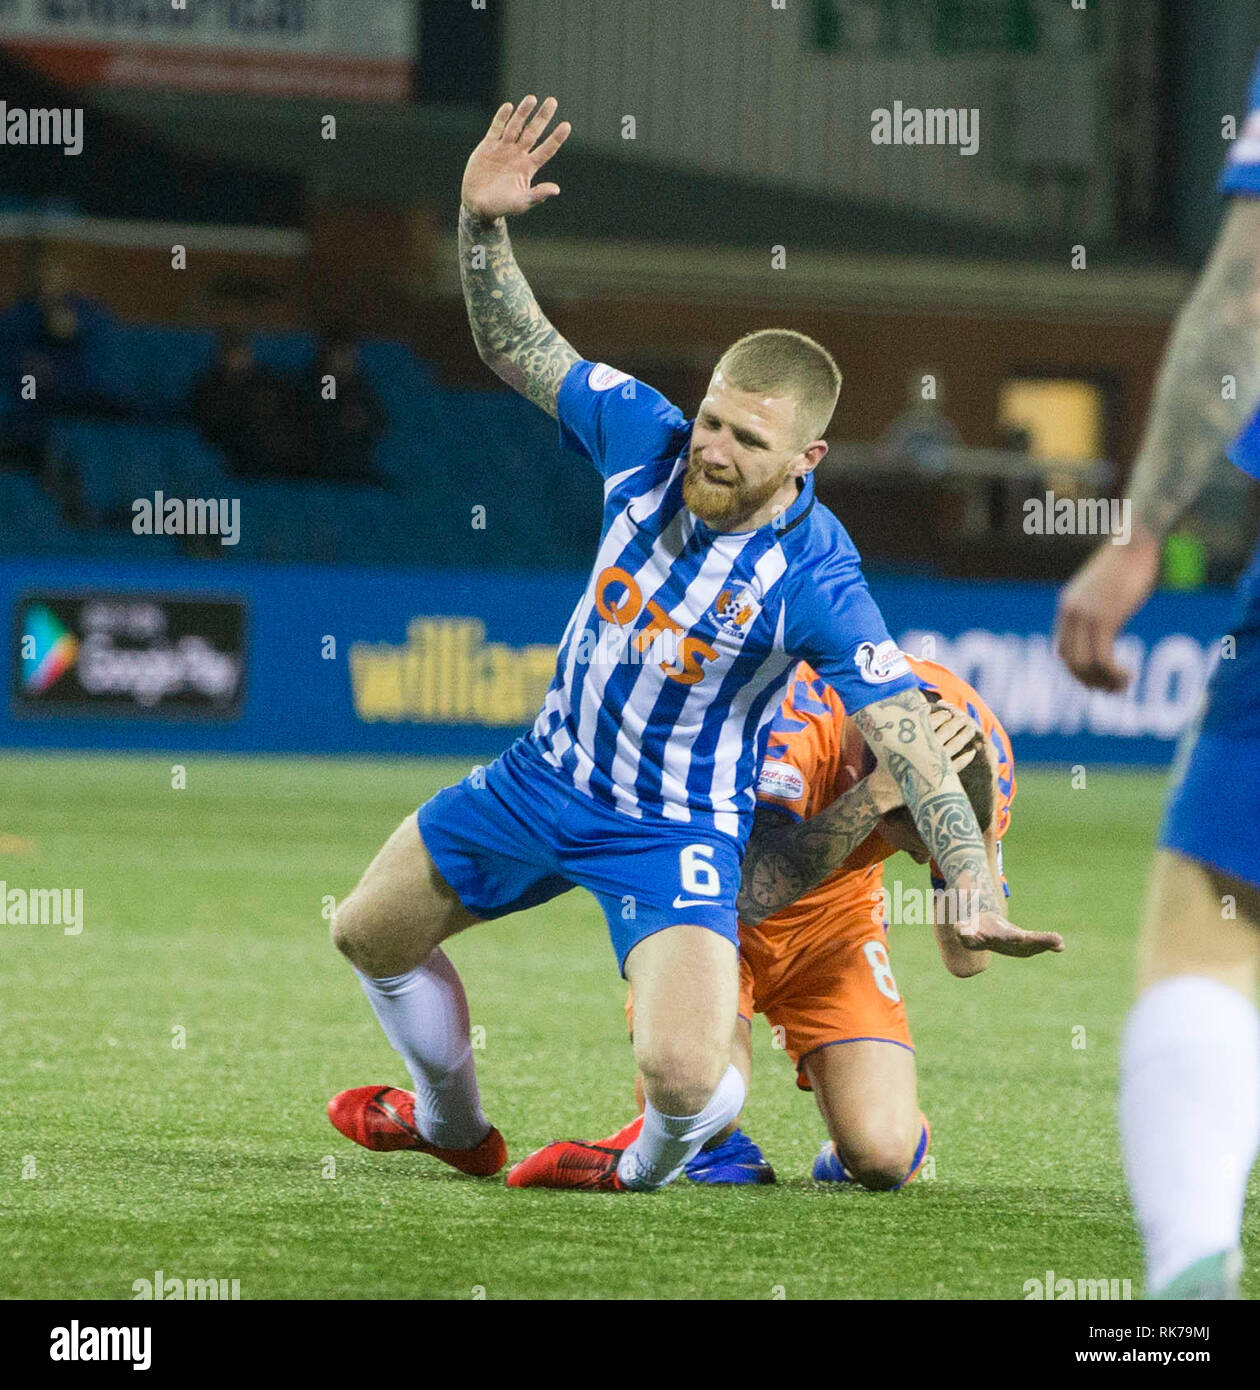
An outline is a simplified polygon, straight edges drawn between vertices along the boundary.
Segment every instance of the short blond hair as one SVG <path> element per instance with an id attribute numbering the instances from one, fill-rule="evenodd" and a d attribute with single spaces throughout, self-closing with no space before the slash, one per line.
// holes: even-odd
<path id="1" fill-rule="evenodd" d="M 741 338 L 724 352 L 715 369 L 736 389 L 774 396 L 792 396 L 796 402 L 796 419 L 802 430 L 801 444 L 823 436 L 834 412 L 842 381 L 842 375 L 832 355 L 816 341 L 795 330 L 774 328 L 756 331 Z"/>

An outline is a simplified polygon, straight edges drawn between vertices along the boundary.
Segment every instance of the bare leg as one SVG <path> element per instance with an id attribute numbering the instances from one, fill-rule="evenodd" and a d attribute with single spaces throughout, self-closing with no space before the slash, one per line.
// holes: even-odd
<path id="1" fill-rule="evenodd" d="M 673 1178 L 707 1138 L 730 1123 L 742 1106 L 746 1084 L 730 1062 L 738 1001 L 738 956 L 733 943 L 708 929 L 679 924 L 639 941 L 625 960 L 635 999 L 634 1048 L 645 1091 L 644 1130 L 623 1156 L 619 1172 L 628 1185 L 654 1189 Z"/>
<path id="2" fill-rule="evenodd" d="M 475 923 L 438 871 L 422 841 L 414 814 L 403 821 L 369 865 L 356 888 L 337 909 L 332 928 L 333 942 L 358 970 L 372 977 L 399 975 L 423 963 L 430 951 L 448 937 Z"/>
<path id="3" fill-rule="evenodd" d="M 743 1078 L 746 1092 L 750 1088 L 752 1063 L 752 1049 L 751 1026 L 748 1020 L 738 1017 L 732 1046 L 731 1061 Z M 706 1141 L 702 1147 L 706 1149 L 716 1148 L 738 1129 L 741 1117 L 737 1115 L 732 1121 Z M 636 1071 L 635 1082 L 635 1096 L 637 1109 L 641 1114 L 644 1110 L 646 1100 L 641 1071 Z"/>
<path id="4" fill-rule="evenodd" d="M 461 980 L 439 943 L 475 922 L 437 870 L 422 841 L 414 816 L 401 824 L 370 865 L 356 889 L 339 908 L 333 923 L 333 941 L 355 968 L 361 984 L 392 1047 L 401 1056 L 414 1083 L 414 1124 L 426 1141 L 447 1149 L 474 1149 L 485 1139 L 491 1128 L 481 1108 L 470 1041 L 468 1008 Z"/>
<path id="5" fill-rule="evenodd" d="M 1260 969 L 1260 891 L 1174 852 L 1161 849 L 1155 861 L 1140 944 L 1139 971 L 1140 996 L 1126 1025 L 1121 1068 L 1120 1115 L 1127 1174 L 1146 1253 L 1148 1289 L 1166 1297 L 1224 1297 L 1235 1284 L 1246 1183 L 1260 1144 L 1260 1020 L 1254 1004 Z"/>
<path id="6" fill-rule="evenodd" d="M 914 1054 L 903 1046 L 875 1040 L 859 1040 L 817 1049 L 803 1059 L 803 1066 L 829 1133 L 849 1174 L 864 1186 L 882 1191 L 898 1186 L 907 1176 L 922 1133 Z"/>
<path id="7" fill-rule="evenodd" d="M 1161 850 L 1155 858 L 1139 947 L 1139 994 L 1163 979 L 1185 974 L 1201 975 L 1216 980 L 1254 1001 L 1260 979 L 1260 890 L 1170 851 Z"/>

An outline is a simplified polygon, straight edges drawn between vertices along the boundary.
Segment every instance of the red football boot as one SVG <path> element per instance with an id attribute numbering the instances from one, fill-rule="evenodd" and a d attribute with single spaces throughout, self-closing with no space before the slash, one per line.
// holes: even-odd
<path id="1" fill-rule="evenodd" d="M 536 1187 L 601 1191 L 627 1191 L 616 1174 L 620 1155 L 638 1138 L 644 1120 L 641 1114 L 614 1135 L 594 1142 L 574 1141 L 558 1141 L 544 1146 L 511 1168 L 506 1179 L 507 1187 Z"/>
<path id="2" fill-rule="evenodd" d="M 476 1147 L 469 1149 L 451 1149 L 439 1147 L 425 1140 L 414 1124 L 414 1098 L 412 1094 L 389 1086 L 366 1086 L 340 1092 L 328 1103 L 328 1115 L 334 1126 L 349 1139 L 373 1151 L 415 1150 L 430 1155 L 466 1174 L 474 1176 L 491 1176 L 502 1168 L 507 1158 L 506 1145 L 499 1131 L 494 1126 Z"/>

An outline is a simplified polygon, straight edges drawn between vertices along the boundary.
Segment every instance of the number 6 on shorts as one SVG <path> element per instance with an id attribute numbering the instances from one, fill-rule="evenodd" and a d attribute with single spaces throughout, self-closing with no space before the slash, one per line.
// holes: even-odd
<path id="1" fill-rule="evenodd" d="M 710 862 L 714 857 L 714 848 L 704 844 L 693 844 L 684 847 L 679 854 L 681 886 L 685 892 L 704 897 L 717 897 L 721 890 L 720 877 L 714 865 Z"/>

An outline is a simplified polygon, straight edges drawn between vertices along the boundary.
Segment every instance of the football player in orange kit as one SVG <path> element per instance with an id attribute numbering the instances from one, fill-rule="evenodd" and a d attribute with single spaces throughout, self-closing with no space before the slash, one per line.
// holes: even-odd
<path id="1" fill-rule="evenodd" d="M 759 781 L 757 818 L 744 861 L 740 915 L 740 1005 L 734 1059 L 747 1076 L 751 1069 L 751 1016 L 763 1012 L 798 1068 L 798 1086 L 813 1090 L 830 1137 L 814 1165 L 814 1178 L 887 1190 L 904 1186 L 921 1168 L 931 1136 L 918 1104 L 914 1055 L 904 1006 L 888 960 L 882 861 L 903 848 L 921 863 L 930 860 L 892 778 L 885 776 L 834 691 L 803 663 L 774 722 Z M 936 663 L 907 657 L 933 708 L 933 724 L 983 828 L 995 881 L 1002 881 L 1000 841 L 1008 826 L 1015 785 L 1011 743 L 995 716 L 970 686 Z M 773 1181 L 773 1171 L 750 1139 L 731 1126 L 691 1160 L 686 1171 L 693 1181 L 719 1184 Z M 907 920 L 933 920 L 944 964 L 958 977 L 974 976 L 986 967 L 989 953 L 962 948 L 945 923 L 968 915 L 967 905 L 951 903 L 933 864 L 933 893 L 924 913 L 905 913 Z M 1020 954 L 1063 949 L 1059 936 L 1046 932 L 1029 941 Z"/>

